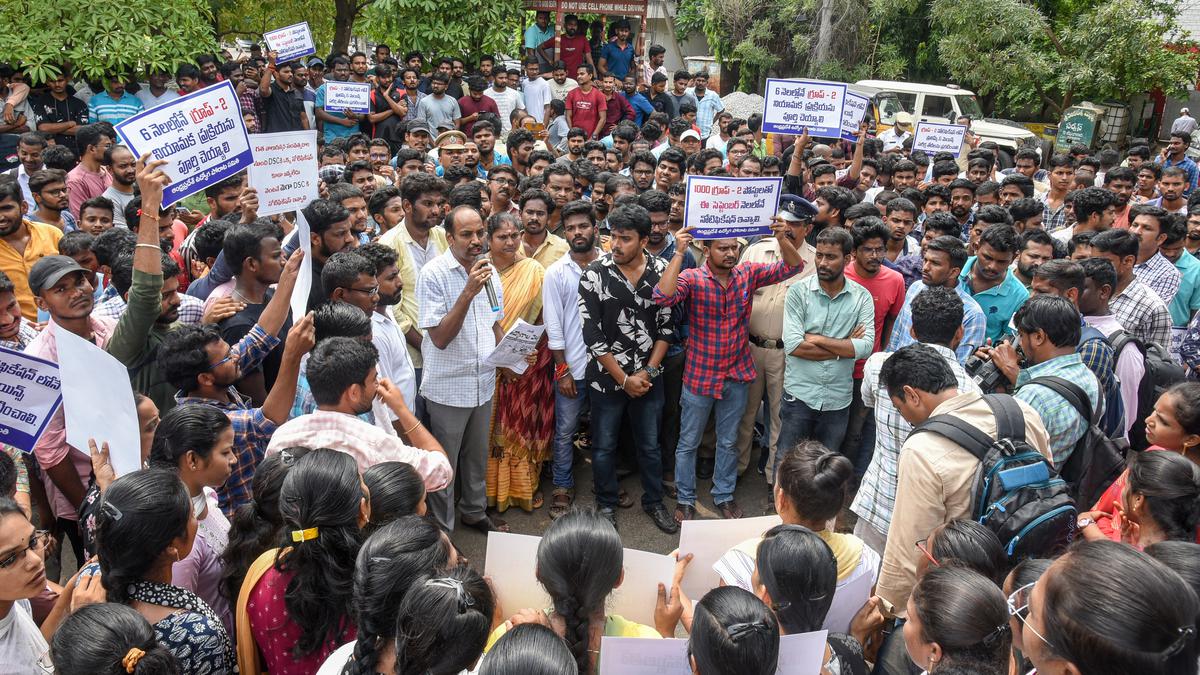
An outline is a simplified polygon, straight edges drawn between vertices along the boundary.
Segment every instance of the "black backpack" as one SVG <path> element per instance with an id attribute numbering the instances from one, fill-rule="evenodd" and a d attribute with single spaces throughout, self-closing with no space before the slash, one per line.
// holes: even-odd
<path id="1" fill-rule="evenodd" d="M 1145 450 L 1148 446 L 1145 434 L 1144 420 L 1151 414 L 1158 399 L 1169 388 L 1176 383 L 1184 381 L 1186 374 L 1184 367 L 1172 359 L 1165 347 L 1156 343 L 1146 343 L 1123 330 L 1118 330 L 1107 338 L 1114 351 L 1114 361 L 1120 357 L 1121 352 L 1127 344 L 1134 343 L 1144 358 L 1145 371 L 1141 381 L 1138 385 L 1137 411 L 1125 411 L 1126 417 L 1134 416 L 1129 435 L 1129 445 L 1136 451 Z"/>
<path id="2" fill-rule="evenodd" d="M 933 416 L 913 429 L 911 433 L 931 432 L 945 437 L 980 459 L 971 517 L 996 533 L 1011 561 L 1034 557 L 1050 557 L 1066 549 L 1075 534 L 1077 509 L 1066 482 L 1056 477 L 1052 463 L 1025 441 L 1025 417 L 1013 396 L 1004 394 L 988 394 L 983 397 L 991 409 L 997 423 L 997 438 L 993 439 L 960 418 L 946 414 Z"/>
<path id="3" fill-rule="evenodd" d="M 1123 438 L 1109 438 L 1099 426 L 1101 417 L 1093 408 L 1083 389 L 1069 380 L 1054 376 L 1045 376 L 1032 379 L 1024 385 L 1037 384 L 1047 387 L 1066 400 L 1088 423 L 1088 427 L 1076 444 L 1075 449 L 1059 471 L 1059 475 L 1071 487 L 1071 493 L 1077 504 L 1089 510 L 1125 469 L 1129 443 Z"/>

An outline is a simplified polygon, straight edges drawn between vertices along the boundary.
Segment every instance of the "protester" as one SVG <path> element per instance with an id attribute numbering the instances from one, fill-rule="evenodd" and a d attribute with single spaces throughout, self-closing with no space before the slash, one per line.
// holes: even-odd
<path id="1" fill-rule="evenodd" d="M 180 672 L 179 660 L 156 637 L 153 629 L 144 617 L 132 608 L 117 603 L 98 603 L 81 607 L 64 620 L 55 633 L 50 646 L 53 659 L 53 672 L 65 675 L 169 675 Z"/>
<path id="2" fill-rule="evenodd" d="M 924 664 L 927 672 L 938 672 L 947 667 L 964 668 L 967 672 L 1000 674 L 1006 672 L 1012 635 L 1004 596 L 993 581 L 966 569 L 951 567 L 940 567 L 925 574 L 914 588 L 908 603 L 907 619 L 903 631 L 910 658 L 918 665 Z"/>
<path id="3" fill-rule="evenodd" d="M 761 600 L 740 588 L 720 587 L 710 591 L 696 605 L 688 646 L 689 658 L 694 673 L 701 675 L 769 675 L 776 672 L 779 654 L 779 625 L 775 615 Z"/>
<path id="4" fill-rule="evenodd" d="M 562 639 L 551 628 L 535 623 L 526 623 L 515 626 L 496 641 L 487 655 L 480 663 L 479 670 L 480 675 L 579 675 L 578 665 Z"/>

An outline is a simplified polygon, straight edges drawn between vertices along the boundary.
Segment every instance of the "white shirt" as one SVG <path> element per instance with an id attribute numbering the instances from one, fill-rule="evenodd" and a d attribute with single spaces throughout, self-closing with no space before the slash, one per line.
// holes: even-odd
<path id="1" fill-rule="evenodd" d="M 524 98 L 524 107 L 539 123 L 543 122 L 545 106 L 549 104 L 552 98 L 552 94 L 546 80 L 540 77 L 524 82 L 523 90 Z"/>
<path id="2" fill-rule="evenodd" d="M 17 180 L 22 190 L 26 204 L 26 208 L 31 212 L 37 208 L 31 191 L 29 187 L 29 175 L 26 171 L 23 164 L 17 166 Z"/>
<path id="3" fill-rule="evenodd" d="M 582 381 L 586 376 L 587 355 L 582 333 L 582 322 L 579 307 L 579 284 L 583 269 L 567 254 L 546 268 L 543 283 L 543 319 L 546 330 L 549 350 L 563 350 L 573 379 Z"/>
<path id="4" fill-rule="evenodd" d="M 114 186 L 110 185 L 100 196 L 104 197 L 112 201 L 114 205 L 113 222 L 115 226 L 127 227 L 124 211 L 125 207 L 134 199 L 135 195 L 133 192 L 127 194 L 119 191 Z"/>
<path id="5" fill-rule="evenodd" d="M 422 341 L 423 373 L 420 393 L 428 400 L 442 405 L 465 408 L 479 407 L 491 399 L 495 390 L 496 369 L 483 363 L 496 346 L 493 324 L 503 318 L 502 284 L 498 275 L 493 269 L 492 282 L 500 309 L 493 310 L 487 293 L 482 289 L 475 295 L 464 317 L 461 328 L 444 349 L 435 346 L 428 331 L 439 325 L 454 305 L 467 284 L 467 271 L 454 256 L 450 248 L 445 253 L 429 261 L 421 270 L 418 276 L 416 291 L 418 306 L 418 328 L 425 332 Z"/>
<path id="6" fill-rule="evenodd" d="M 153 95 L 148 84 L 144 84 L 141 88 L 135 95 L 138 100 L 142 102 L 143 106 L 148 110 L 180 97 L 177 90 L 167 89 L 162 95 L 158 96 Z"/>
<path id="7" fill-rule="evenodd" d="M 497 106 L 502 126 L 502 136 L 506 137 L 511 128 L 511 114 L 514 109 L 525 109 L 525 103 L 520 92 L 512 87 L 508 87 L 503 91 L 496 91 L 493 86 L 484 91 L 484 95 L 494 100 Z"/>
<path id="8" fill-rule="evenodd" d="M 1144 358 L 1136 345 L 1131 342 L 1124 347 L 1120 354 L 1115 355 L 1114 371 L 1118 379 L 1120 393 L 1125 413 L 1125 437 L 1128 438 L 1128 433 L 1138 416 L 1138 396 L 1140 384 L 1145 372 Z M 1101 316 L 1084 316 L 1083 319 L 1086 324 L 1097 329 L 1107 338 L 1124 328 L 1112 314 Z"/>
<path id="9" fill-rule="evenodd" d="M 388 379 L 399 389 L 411 412 L 416 395 L 416 386 L 415 371 L 408 354 L 406 341 L 390 311 L 383 313 L 376 311 L 371 314 L 372 326 L 372 342 L 379 353 L 378 369 L 380 376 Z M 393 420 L 397 417 L 389 410 L 389 414 Z"/>
<path id="10" fill-rule="evenodd" d="M 882 149 L 885 153 L 890 150 L 900 148 L 903 144 L 905 140 L 911 136 L 911 132 L 904 132 L 900 134 L 896 134 L 896 128 L 894 127 L 885 131 L 878 135 L 878 139 L 882 142 Z"/>
<path id="11" fill-rule="evenodd" d="M 23 674 L 53 673 L 54 669 L 49 653 L 49 647 L 32 617 L 29 600 L 24 599 L 16 601 L 6 615 L 0 619 L 0 672 L 4 673 Z"/>

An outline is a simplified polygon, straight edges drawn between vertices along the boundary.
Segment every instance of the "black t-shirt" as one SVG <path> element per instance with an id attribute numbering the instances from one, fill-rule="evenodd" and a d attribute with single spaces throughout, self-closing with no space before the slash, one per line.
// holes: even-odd
<path id="1" fill-rule="evenodd" d="M 661 112 L 666 113 L 671 120 L 678 116 L 678 108 L 673 98 L 663 91 L 649 100 L 656 112 Z"/>
<path id="2" fill-rule="evenodd" d="M 313 282 L 310 287 L 309 298 L 307 305 L 307 311 L 312 312 L 319 306 L 329 300 L 328 296 L 324 293 L 323 286 L 321 282 L 321 276 L 324 264 L 319 262 L 314 257 L 312 260 L 312 278 Z"/>
<path id="3" fill-rule="evenodd" d="M 29 102 L 31 109 L 40 122 L 57 123 L 73 121 L 80 125 L 88 124 L 88 108 L 86 103 L 74 96 L 67 96 L 65 100 L 56 99 L 49 92 L 42 95 L 30 97 Z M 79 154 L 74 135 L 60 134 L 53 134 L 55 144 L 67 147 Z"/>
<path id="4" fill-rule="evenodd" d="M 266 293 L 263 304 L 247 304 L 243 310 L 219 323 L 219 327 L 223 339 L 232 346 L 236 346 L 258 322 L 261 315 L 275 292 L 269 289 Z M 265 384 L 268 392 L 273 385 L 277 377 L 281 363 L 285 337 L 292 324 L 290 316 L 285 322 L 278 335 L 282 342 L 271 351 L 259 367 L 242 375 L 263 371 Z"/>
<path id="5" fill-rule="evenodd" d="M 265 132 L 273 133 L 303 130 L 300 119 L 304 114 L 304 107 L 302 98 L 298 98 L 295 91 L 285 91 L 277 83 L 271 82 L 272 95 L 262 99 L 265 113 Z"/>

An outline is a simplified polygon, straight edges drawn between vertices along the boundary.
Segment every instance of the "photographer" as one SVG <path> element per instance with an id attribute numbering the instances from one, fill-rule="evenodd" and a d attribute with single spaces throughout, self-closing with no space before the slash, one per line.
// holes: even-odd
<path id="1" fill-rule="evenodd" d="M 1053 460 L 1056 467 L 1062 467 L 1089 426 L 1090 420 L 1084 419 L 1068 401 L 1048 387 L 1033 381 L 1037 378 L 1051 376 L 1063 378 L 1083 388 L 1093 409 L 1102 409 L 1099 384 L 1094 374 L 1085 366 L 1076 350 L 1081 334 L 1081 317 L 1075 306 L 1065 298 L 1047 295 L 1039 295 L 1030 299 L 1016 312 L 1014 319 L 1020 351 L 1009 341 L 976 350 L 979 356 L 990 359 L 1007 380 L 1015 385 L 1015 397 L 1027 403 L 1039 413 L 1049 435 Z"/>

